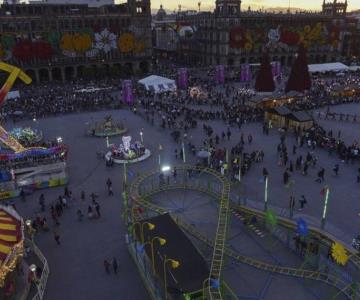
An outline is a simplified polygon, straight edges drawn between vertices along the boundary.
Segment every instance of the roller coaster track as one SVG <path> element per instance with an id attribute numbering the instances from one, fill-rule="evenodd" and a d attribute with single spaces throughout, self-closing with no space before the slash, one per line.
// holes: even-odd
<path id="1" fill-rule="evenodd" d="M 211 299 L 218 300 L 224 299 L 221 294 L 220 282 L 223 265 L 224 252 L 228 225 L 229 205 L 230 184 L 227 179 L 222 176 L 217 172 L 211 169 L 202 169 L 183 166 L 177 167 L 177 168 L 178 171 L 184 170 L 184 174 L 190 169 L 198 172 L 202 172 L 215 177 L 222 185 L 222 189 L 219 206 L 219 213 L 215 239 L 213 243 L 213 255 L 210 269 L 209 280 L 215 280 L 219 281 L 219 285 L 215 288 L 214 285 L 209 284 L 209 294 Z M 136 195 L 137 200 L 142 199 L 138 192 L 139 190 L 139 185 L 147 176 L 142 175 L 134 183 L 130 191 L 131 195 Z M 160 212 L 159 207 L 152 207 L 153 210 Z M 157 174 L 159 172 L 152 172 L 149 176 Z M 142 201 L 141 205 L 145 206 L 145 201 Z M 150 210 L 152 208 L 146 207 Z"/>
<path id="2" fill-rule="evenodd" d="M 349 299 L 354 299 L 353 291 L 351 286 L 336 276 L 323 272 L 303 269 L 299 269 L 270 264 L 242 255 L 235 251 L 225 246 L 225 237 L 224 242 L 221 246 L 225 255 L 240 263 L 248 265 L 257 269 L 273 273 L 300 278 L 319 281 L 337 289 Z M 130 193 L 133 204 L 133 216 L 137 219 L 142 219 L 135 207 L 142 207 L 148 210 L 161 214 L 167 213 L 169 210 L 148 201 L 147 199 L 155 194 L 171 190 L 182 189 L 186 189 L 193 190 L 205 193 L 217 199 L 224 197 L 226 192 L 229 198 L 229 192 L 223 188 L 220 194 L 211 192 L 205 188 L 188 185 L 185 181 L 183 184 L 171 185 L 164 184 L 155 189 L 153 189 L 149 192 L 140 195 L 140 186 L 148 176 L 157 174 L 157 172 L 152 172 L 154 173 L 138 176 L 131 186 Z M 214 242 L 209 239 L 194 228 L 194 226 L 187 224 L 177 217 L 175 221 L 182 229 L 207 245 L 215 248 L 217 235 Z M 260 217 L 264 217 L 264 212 L 253 209 L 246 208 L 228 201 L 228 206 L 249 215 L 256 215 Z M 292 221 L 279 217 L 278 224 L 286 227 L 296 229 L 296 224 Z M 315 228 L 309 228 L 310 232 L 314 233 L 331 241 L 335 239 Z M 210 295 L 211 299 L 222 299 L 220 292 L 216 293 L 210 289 Z M 351 261 L 360 269 L 360 259 L 356 256 L 350 256 Z M 222 231 L 227 230 L 227 219 L 219 213 L 218 230 L 221 219 L 225 219 L 226 223 Z M 207 174 L 216 175 L 216 178 L 223 180 L 221 176 L 212 170 Z M 177 170 L 186 170 L 190 167 L 178 167 Z M 224 264 L 222 254 L 220 267 Z M 191 167 L 192 170 L 200 170 Z M 206 174 L 208 169 L 203 170 Z"/>

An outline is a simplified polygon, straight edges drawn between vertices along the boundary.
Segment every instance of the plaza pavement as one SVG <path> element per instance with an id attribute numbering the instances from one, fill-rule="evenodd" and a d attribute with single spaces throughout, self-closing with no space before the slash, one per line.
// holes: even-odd
<path id="1" fill-rule="evenodd" d="M 168 130 L 150 126 L 141 118 L 125 110 L 107 112 L 84 113 L 40 119 L 36 125 L 31 121 L 24 121 L 14 125 L 29 125 L 37 127 L 43 131 L 46 139 L 61 136 L 70 149 L 68 157 L 69 187 L 76 199 L 72 207 L 68 209 L 60 220 L 61 246 L 57 246 L 51 232 L 39 234 L 36 238 L 38 245 L 48 259 L 51 271 L 45 296 L 45 300 L 74 299 L 92 300 L 117 298 L 124 300 L 149 299 L 146 291 L 126 249 L 124 240 L 125 228 L 121 219 L 121 195 L 122 167 L 106 168 L 105 163 L 96 158 L 96 151 L 105 151 L 105 139 L 88 137 L 84 136 L 85 125 L 92 117 L 96 120 L 101 120 L 110 112 L 115 120 L 122 119 L 129 129 L 129 133 L 135 139 L 139 139 L 139 131 L 143 130 L 145 144 L 154 154 L 146 161 L 130 166 L 129 171 L 130 180 L 137 174 L 156 168 L 158 163 L 158 147 L 160 143 L 163 147 L 161 158 L 162 164 L 178 165 L 181 161 L 175 161 L 174 150 L 181 147 L 173 143 Z M 334 164 L 339 162 L 337 158 L 328 156 L 327 152 L 317 149 L 316 154 L 319 158 L 318 166 L 314 169 L 310 169 L 307 178 L 295 172 L 294 194 L 297 198 L 304 193 L 309 202 L 301 213 L 309 216 L 316 222 L 322 214 L 323 201 L 320 195 L 320 191 L 323 185 L 314 182 L 318 168 L 322 165 L 326 170 L 325 178 L 331 189 L 328 213 L 329 223 L 339 229 L 347 240 L 359 233 L 360 221 L 358 214 L 360 210 L 359 191 L 360 185 L 356 184 L 355 165 L 340 164 L 340 174 L 337 179 L 330 174 Z M 288 208 L 289 192 L 282 183 L 282 169 L 277 165 L 276 146 L 279 141 L 279 134 L 274 128 L 267 137 L 262 134 L 261 123 L 243 125 L 242 132 L 246 135 L 250 133 L 254 136 L 253 144 L 245 146 L 245 152 L 262 149 L 265 153 L 264 163 L 254 163 L 249 173 L 243 177 L 241 187 L 238 183 L 233 186 L 233 193 L 254 201 L 263 202 L 263 183 L 259 182 L 262 168 L 266 167 L 270 173 L 269 190 L 269 204 Z M 38 201 L 40 194 L 44 192 L 47 205 L 47 217 L 50 225 L 49 204 L 63 192 L 63 188 L 39 191 L 28 197 L 26 203 L 15 200 L 18 210 L 25 218 L 34 217 L 39 208 Z M 80 207 L 85 213 L 90 201 L 88 196 L 84 204 L 79 202 L 80 191 L 85 189 L 87 197 L 92 191 L 99 195 L 102 217 L 98 220 L 77 222 L 76 208 Z M 103 259 L 110 259 L 115 256 L 119 262 L 119 275 L 106 275 L 103 266 Z M 201 146 L 204 135 L 202 128 L 203 122 L 199 121 L 198 128 L 189 133 L 190 140 L 197 146 Z M 231 141 L 224 141 L 223 145 L 227 147 L 235 145 L 240 139 L 240 130 L 232 129 Z M 214 132 L 219 134 L 228 127 L 221 121 L 206 122 L 214 128 Z M 108 177 L 112 178 L 115 197 L 108 197 L 105 182 Z M 289 159 L 293 159 L 290 151 L 294 140 L 291 136 L 286 140 L 289 150 Z M 358 130 L 354 128 L 348 130 L 354 138 L 358 136 Z M 121 138 L 117 137 L 109 140 L 117 144 L 121 143 Z M 298 295 L 295 299 L 312 299 Z M 297 152 L 306 155 L 306 148 Z M 5 127 L 10 130 L 13 126 L 9 123 Z M 187 155 L 190 161 L 194 161 L 193 157 Z M 237 279 L 243 280 L 244 274 Z"/>

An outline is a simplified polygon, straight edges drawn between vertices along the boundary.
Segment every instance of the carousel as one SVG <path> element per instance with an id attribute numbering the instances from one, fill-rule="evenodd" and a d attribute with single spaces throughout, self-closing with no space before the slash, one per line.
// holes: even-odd
<path id="1" fill-rule="evenodd" d="M 134 163 L 142 161 L 146 159 L 151 156 L 151 151 L 144 146 L 143 142 L 137 141 L 131 144 L 132 136 L 122 136 L 122 143 L 118 146 L 113 144 L 108 146 L 110 150 L 106 153 L 105 157 L 107 164 L 111 164 L 111 162 L 118 164 Z"/>
<path id="2" fill-rule="evenodd" d="M 11 135 L 16 139 L 23 145 L 27 147 L 33 147 L 38 145 L 42 142 L 43 138 L 43 136 L 42 131 L 28 127 L 24 128 L 20 127 L 17 127 L 10 131 Z"/>
<path id="3" fill-rule="evenodd" d="M 119 135 L 122 135 L 127 132 L 127 129 L 122 122 L 116 122 L 113 120 L 111 115 L 109 115 L 105 117 L 103 121 L 99 123 L 97 122 L 92 122 L 88 127 L 85 133 L 89 136 L 102 137 L 107 137 Z"/>
<path id="4" fill-rule="evenodd" d="M 18 275 L 21 268 L 24 251 L 24 226 L 22 218 L 18 214 L 11 206 L 6 206 L 0 205 L 0 278 L 0 299 L 12 299 L 17 289 Z"/>
<path id="5" fill-rule="evenodd" d="M 66 169 L 67 146 L 63 142 L 60 136 L 53 142 L 41 145 L 43 137 L 41 131 L 30 129 L 32 128 L 15 128 L 10 134 L 4 127 L 0 126 L 0 200 L 20 196 L 24 198 L 26 194 L 32 193 L 35 190 L 49 187 L 53 187 L 66 184 L 68 180 Z M 18 78 L 26 84 L 31 84 L 31 78 L 18 68 L 0 61 L 0 70 L 10 73 L 6 81 L 0 91 L 0 108 L 6 99 L 8 92 Z"/>

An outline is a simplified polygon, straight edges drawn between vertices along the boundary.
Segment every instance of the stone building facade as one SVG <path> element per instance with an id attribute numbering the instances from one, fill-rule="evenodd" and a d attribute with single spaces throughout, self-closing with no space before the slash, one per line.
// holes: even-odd
<path id="1" fill-rule="evenodd" d="M 204 12 L 193 15 L 179 15 L 177 21 L 178 27 L 190 28 L 187 34 L 180 38 L 180 44 L 178 54 L 179 59 L 189 64 L 203 66 L 221 64 L 235 66 L 245 63 L 256 63 L 260 62 L 262 50 L 266 47 L 272 61 L 280 61 L 282 65 L 291 65 L 294 60 L 299 43 L 307 48 L 309 63 L 322 63 L 341 60 L 343 42 L 346 31 L 346 6 L 341 6 L 341 10 L 338 2 L 336 8 L 330 11 L 331 4 L 325 4 L 324 11 L 316 13 L 305 12 L 289 13 L 273 13 L 253 11 L 249 8 L 242 12 L 240 0 L 216 0 L 216 7 L 214 12 Z"/>
<path id="2" fill-rule="evenodd" d="M 36 81 L 69 80 L 83 75 L 90 68 L 95 75 L 100 69 L 104 72 L 112 71 L 129 76 L 135 73 L 148 72 L 151 68 L 152 53 L 150 0 L 128 0 L 127 3 L 116 5 L 106 5 L 99 7 L 90 7 L 85 4 L 3 4 L 0 8 L 0 59 L 21 67 Z"/>

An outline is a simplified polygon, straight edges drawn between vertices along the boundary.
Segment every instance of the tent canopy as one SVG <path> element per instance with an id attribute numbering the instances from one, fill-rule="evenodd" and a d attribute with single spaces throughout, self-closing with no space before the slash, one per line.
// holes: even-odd
<path id="1" fill-rule="evenodd" d="M 310 74 L 311 73 L 315 73 L 320 72 L 318 73 L 327 72 L 339 72 L 348 71 L 349 69 L 349 67 L 341 63 L 337 62 L 334 63 L 315 64 L 312 64 L 308 65 Z"/>
<path id="2" fill-rule="evenodd" d="M 146 90 L 154 91 L 155 93 L 159 93 L 163 92 L 172 91 L 176 90 L 176 87 L 175 80 L 155 75 L 151 75 L 138 81 L 138 83 L 139 83 L 145 86 Z"/>

